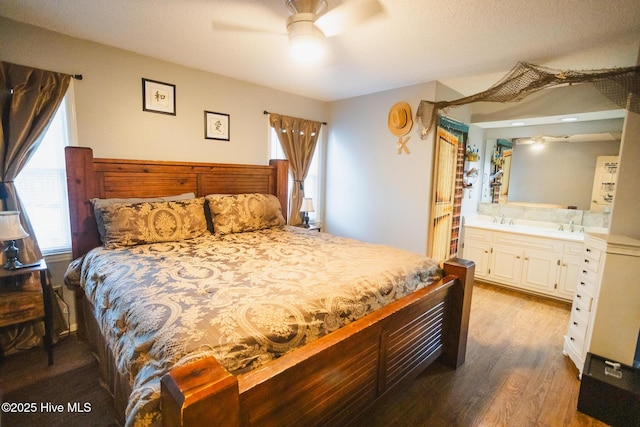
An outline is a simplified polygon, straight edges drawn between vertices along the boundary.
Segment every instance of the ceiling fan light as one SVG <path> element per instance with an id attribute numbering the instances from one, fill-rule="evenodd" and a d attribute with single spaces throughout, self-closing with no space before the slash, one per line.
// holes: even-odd
<path id="1" fill-rule="evenodd" d="M 324 42 L 325 36 L 314 24 L 309 14 L 299 14 L 289 18 L 287 27 L 291 51 L 292 55 L 296 58 L 307 62 L 320 60 L 324 53 Z"/>
<path id="2" fill-rule="evenodd" d="M 313 35 L 298 35 L 296 36 L 290 36 L 290 45 L 291 53 L 294 57 L 294 58 L 306 61 L 316 61 L 323 57 L 324 51 L 324 43 L 323 39 Z"/>

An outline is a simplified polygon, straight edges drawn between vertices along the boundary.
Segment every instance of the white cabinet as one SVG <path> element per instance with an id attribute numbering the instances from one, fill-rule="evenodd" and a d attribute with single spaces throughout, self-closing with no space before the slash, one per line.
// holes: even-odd
<path id="1" fill-rule="evenodd" d="M 522 248 L 514 245 L 501 243 L 496 243 L 492 246 L 490 268 L 488 278 L 501 283 L 517 286 L 520 284 L 520 280 L 522 268 L 523 254 Z"/>
<path id="2" fill-rule="evenodd" d="M 623 236 L 586 234 L 585 241 L 575 296 L 573 300 L 571 316 L 564 342 L 564 353 L 569 356 L 582 374 L 587 352 L 632 366 L 640 327 L 640 287 L 637 280 L 640 275 L 640 241 Z"/>
<path id="3" fill-rule="evenodd" d="M 492 230 L 472 226 L 464 228 L 463 258 L 473 260 L 476 264 L 476 277 L 486 281 L 568 301 L 572 300 L 580 266 L 580 255 L 582 251 L 582 242 L 565 240 Z"/>
<path id="4" fill-rule="evenodd" d="M 568 299 L 572 299 L 577 288 L 579 275 L 581 270 L 582 254 L 584 244 L 581 242 L 567 242 L 564 245 L 557 291 L 559 295 L 563 296 Z"/>
<path id="5" fill-rule="evenodd" d="M 472 259 L 475 263 L 475 277 L 485 279 L 488 277 L 490 255 L 492 240 L 492 233 L 489 231 L 476 228 L 467 228 L 465 232 L 464 255 L 465 259 Z"/>

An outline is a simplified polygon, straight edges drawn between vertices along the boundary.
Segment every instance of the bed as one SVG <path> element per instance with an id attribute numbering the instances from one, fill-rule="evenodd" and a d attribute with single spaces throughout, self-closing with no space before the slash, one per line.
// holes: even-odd
<path id="1" fill-rule="evenodd" d="M 76 286 L 78 335 L 91 343 L 100 361 L 101 375 L 109 387 L 120 422 L 129 425 L 294 425 L 343 425 L 355 423 L 368 407 L 391 395 L 437 359 L 454 368 L 464 363 L 474 267 L 474 263 L 456 258 L 446 262 L 442 268 L 426 258 L 395 249 L 283 225 L 286 219 L 288 162 L 273 159 L 268 166 L 105 159 L 94 158 L 90 148 L 69 147 L 65 150 L 74 260 L 67 279 Z M 113 233 L 114 226 L 142 215 L 155 215 L 157 206 L 186 209 L 178 214 L 189 227 L 184 237 L 157 240 L 155 235 L 135 230 L 135 236 Z M 247 205 L 264 207 L 259 226 L 230 220 L 226 214 Z M 116 203 L 98 213 L 95 199 L 116 199 Z M 189 215 L 204 209 L 206 223 Z M 192 193 L 184 201 L 163 198 Z M 138 197 L 149 201 L 120 201 Z M 349 288 L 355 282 L 365 288 Z"/>

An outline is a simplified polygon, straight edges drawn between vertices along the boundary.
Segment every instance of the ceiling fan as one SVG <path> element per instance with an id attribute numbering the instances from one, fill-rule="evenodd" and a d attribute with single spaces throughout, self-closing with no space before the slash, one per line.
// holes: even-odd
<path id="1" fill-rule="evenodd" d="M 325 38 L 339 35 L 356 26 L 384 14 L 385 10 L 383 5 L 377 0 L 345 0 L 331 8 L 327 0 L 284 0 L 285 5 L 290 14 L 286 19 L 286 33 L 289 38 L 292 52 L 296 55 L 302 54 L 306 56 L 319 54 L 318 50 L 322 50 L 322 45 Z M 257 31 L 246 26 L 222 24 L 218 25 L 213 24 L 216 28 L 245 31 Z"/>

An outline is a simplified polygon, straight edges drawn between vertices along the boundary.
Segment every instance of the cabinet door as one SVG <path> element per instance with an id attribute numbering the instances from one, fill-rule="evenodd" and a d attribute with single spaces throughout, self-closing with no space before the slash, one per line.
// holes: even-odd
<path id="1" fill-rule="evenodd" d="M 490 244 L 486 242 L 469 239 L 467 238 L 464 243 L 463 258 L 474 261 L 476 265 L 475 268 L 475 277 L 480 278 L 487 278 L 488 274 L 490 248 Z"/>
<path id="2" fill-rule="evenodd" d="M 523 256 L 523 250 L 515 246 L 499 244 L 494 244 L 489 276 L 493 280 L 502 283 L 519 286 L 522 268 Z"/>
<path id="3" fill-rule="evenodd" d="M 524 267 L 521 284 L 524 288 L 535 291 L 550 294 L 554 294 L 558 278 L 558 270 L 560 266 L 559 254 L 536 250 L 528 249 L 525 254 L 525 258 Z"/>
<path id="4" fill-rule="evenodd" d="M 558 296 L 565 297 L 568 299 L 572 299 L 575 293 L 577 286 L 581 270 L 581 265 L 582 257 L 575 255 L 565 255 L 563 257 L 560 272 L 560 279 L 558 285 Z"/>

